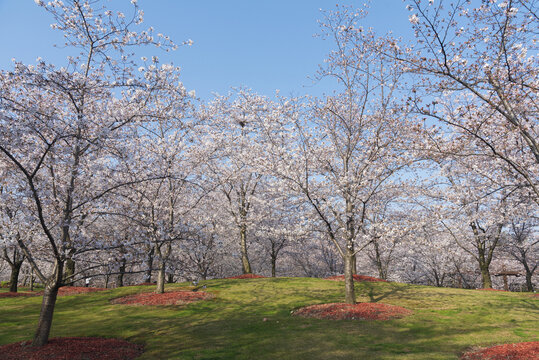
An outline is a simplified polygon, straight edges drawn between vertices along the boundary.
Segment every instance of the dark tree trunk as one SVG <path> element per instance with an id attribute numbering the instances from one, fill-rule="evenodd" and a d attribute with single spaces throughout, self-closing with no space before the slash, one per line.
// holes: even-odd
<path id="1" fill-rule="evenodd" d="M 57 260 L 55 266 L 54 274 L 53 275 L 46 284 L 42 301 L 41 309 L 39 317 L 37 329 L 33 339 L 32 346 L 39 347 L 44 346 L 48 341 L 53 318 L 53 315 L 57 298 L 58 290 L 61 285 L 63 270 L 63 263 Z"/>
<path id="2" fill-rule="evenodd" d="M 271 269 L 272 277 L 276 277 L 276 263 L 278 250 L 277 250 L 274 242 L 272 240 L 271 245 L 271 250 L 270 254 L 271 262 Z"/>
<path id="3" fill-rule="evenodd" d="M 527 290 L 531 292 L 535 291 L 534 290 L 532 279 L 532 274 L 531 272 L 527 272 L 526 275 L 526 280 Z"/>
<path id="4" fill-rule="evenodd" d="M 124 285 L 124 278 L 126 266 L 126 260 L 124 259 L 122 259 L 121 264 L 119 268 L 119 272 L 117 276 L 117 287 L 123 287 Z"/>
<path id="5" fill-rule="evenodd" d="M 152 272 L 153 264 L 153 258 L 155 249 L 153 246 L 149 252 L 148 251 L 147 263 L 148 267 L 145 274 L 143 281 L 145 283 L 150 283 L 151 281 Z"/>
<path id="6" fill-rule="evenodd" d="M 529 266 L 527 260 L 525 256 L 523 256 L 522 261 L 521 261 L 525 269 L 525 274 L 527 290 L 531 292 L 535 291 L 534 290 L 532 279 L 533 274 L 537 266 L 536 264 L 532 271 Z"/>
<path id="7" fill-rule="evenodd" d="M 34 289 L 34 275 L 33 271 L 34 271 L 32 267 L 30 275 L 30 291 L 33 291 Z"/>
<path id="8" fill-rule="evenodd" d="M 18 288 L 18 281 L 21 267 L 23 263 L 23 260 L 19 261 L 14 261 L 11 265 L 10 263 L 11 268 L 10 285 L 10 292 L 17 292 Z"/>
<path id="9" fill-rule="evenodd" d="M 167 283 L 172 284 L 170 283 L 174 283 L 174 274 L 170 273 L 169 272 L 168 277 Z"/>

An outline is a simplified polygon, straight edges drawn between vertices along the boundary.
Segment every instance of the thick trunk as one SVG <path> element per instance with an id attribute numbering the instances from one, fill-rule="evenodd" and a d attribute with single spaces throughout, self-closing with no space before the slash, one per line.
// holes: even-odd
<path id="1" fill-rule="evenodd" d="M 242 261 L 242 268 L 243 274 L 251 274 L 252 272 L 250 263 L 248 258 L 247 245 L 247 228 L 245 224 L 242 224 L 240 230 L 240 245 Z"/>
<path id="2" fill-rule="evenodd" d="M 174 274 L 173 275 L 172 273 L 168 274 L 167 284 L 168 282 L 169 284 L 174 283 Z"/>
<path id="3" fill-rule="evenodd" d="M 345 281 L 345 302 L 348 304 L 355 304 L 355 296 L 353 276 L 353 266 L 352 262 L 353 258 L 353 253 L 348 250 L 346 254 L 344 259 L 345 265 L 344 273 Z"/>
<path id="4" fill-rule="evenodd" d="M 356 275 L 358 274 L 357 269 L 357 259 L 356 255 L 358 254 L 354 254 L 353 256 L 352 254 L 352 271 L 354 275 Z"/>
<path id="5" fill-rule="evenodd" d="M 56 261 L 54 273 L 53 275 L 46 284 L 42 301 L 41 309 L 37 328 L 33 339 L 32 346 L 39 347 L 44 346 L 48 341 L 53 318 L 53 315 L 57 298 L 58 290 L 61 284 L 63 269 L 63 263 L 60 261 Z"/>
<path id="6" fill-rule="evenodd" d="M 276 277 L 276 262 L 277 258 L 273 256 L 272 255 L 271 262 L 271 271 L 272 275 L 271 275 L 272 277 Z"/>
<path id="7" fill-rule="evenodd" d="M 166 277 L 165 271 L 166 267 L 165 261 L 160 261 L 159 266 L 157 281 L 156 294 L 160 294 L 164 293 L 165 277 Z"/>
<path id="8" fill-rule="evenodd" d="M 486 263 L 481 263 L 480 266 L 481 273 L 482 283 L 483 288 L 492 288 L 492 282 L 490 273 L 488 265 L 484 264 Z"/>
<path id="9" fill-rule="evenodd" d="M 17 292 L 18 286 L 18 281 L 21 267 L 23 263 L 23 261 L 15 261 L 11 266 L 10 287 L 10 292 Z"/>

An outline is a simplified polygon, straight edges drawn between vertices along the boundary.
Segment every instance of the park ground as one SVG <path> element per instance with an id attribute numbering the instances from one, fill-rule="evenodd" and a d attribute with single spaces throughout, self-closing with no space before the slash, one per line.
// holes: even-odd
<path id="1" fill-rule="evenodd" d="M 173 306 L 144 306 L 113 304 L 110 300 L 139 292 L 152 292 L 153 286 L 133 286 L 97 292 L 59 297 L 50 338 L 72 336 L 121 338 L 144 346 L 145 352 L 139 359 L 422 359 L 458 359 L 465 351 L 499 344 L 535 341 L 539 340 L 539 298 L 529 293 L 518 293 L 440 288 L 395 283 L 365 282 L 356 284 L 357 301 L 382 303 L 404 307 L 412 311 L 412 315 L 399 319 L 382 321 L 350 320 L 335 321 L 292 317 L 291 312 L 303 306 L 344 301 L 344 283 L 310 278 L 268 278 L 264 279 L 233 279 L 205 281 L 206 291 L 214 295 L 208 300 Z M 0 345 L 31 339 L 39 313 L 41 297 L 19 297 L 15 298 L 0 298 Z M 189 289 L 189 283 L 167 285 L 167 291 Z"/>

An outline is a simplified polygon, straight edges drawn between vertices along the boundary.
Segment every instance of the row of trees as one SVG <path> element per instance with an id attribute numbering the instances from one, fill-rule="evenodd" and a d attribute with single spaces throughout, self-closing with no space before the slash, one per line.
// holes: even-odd
<path id="1" fill-rule="evenodd" d="M 66 35 L 66 45 L 80 52 L 60 68 L 39 59 L 35 66 L 16 63 L 13 70 L 0 72 L 0 234 L 4 259 L 16 270 L 26 261 L 45 288 L 41 313 L 33 343 L 36 347 L 47 343 L 59 287 L 96 274 L 116 275 L 121 287 L 126 273 L 141 273 L 150 282 L 152 270 L 157 270 L 157 292 L 163 292 L 167 274 L 205 278 L 234 272 L 253 273 L 253 264 L 268 258 L 275 276 L 278 256 L 284 256 L 292 274 L 321 275 L 344 270 L 346 303 L 355 303 L 353 273 L 372 265 L 380 277 L 445 285 L 449 279 L 471 282 L 470 271 L 475 267 L 481 273 L 482 287 L 492 287 L 491 264 L 509 255 L 523 266 L 530 289 L 537 261 L 537 227 L 539 160 L 537 144 L 537 38 L 532 26 L 538 22 L 534 0 L 480 2 L 475 9 L 468 1 L 438 2 L 409 1 L 410 21 L 418 36 L 413 46 L 360 25 L 367 12 L 345 7 L 327 13 L 321 24 L 323 38 L 335 44 L 316 76 L 334 83 L 335 91 L 319 98 L 265 97 L 243 88 L 203 104 L 182 86 L 178 67 L 160 63 L 156 56 L 138 59 L 131 50 L 152 44 L 170 51 L 178 46 L 152 30 L 132 31 L 142 23 L 142 14 L 134 0 L 132 16 L 108 10 L 95 2 L 71 1 L 36 2 L 56 18 L 54 26 Z"/>

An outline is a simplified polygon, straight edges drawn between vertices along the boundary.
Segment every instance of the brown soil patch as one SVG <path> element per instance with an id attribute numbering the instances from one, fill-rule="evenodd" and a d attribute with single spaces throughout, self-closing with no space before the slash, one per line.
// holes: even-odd
<path id="1" fill-rule="evenodd" d="M 387 280 L 385 280 L 369 276 L 361 275 L 353 275 L 354 281 L 361 282 L 387 282 Z M 335 276 L 327 277 L 326 280 L 339 281 L 344 281 L 344 275 L 339 275 Z"/>
<path id="2" fill-rule="evenodd" d="M 213 295 L 209 293 L 198 291 L 172 291 L 170 292 L 166 292 L 162 294 L 158 294 L 151 292 L 134 294 L 114 299 L 110 302 L 114 304 L 135 305 L 180 305 L 213 298 Z"/>
<path id="3" fill-rule="evenodd" d="M 38 348 L 32 348 L 29 342 L 21 342 L 0 346 L 0 358 L 7 360 L 16 360 L 20 359 L 37 360 L 53 359 L 86 360 L 130 360 L 139 357 L 143 352 L 143 346 L 130 343 L 124 340 L 116 339 L 95 338 L 85 337 L 66 337 L 64 338 L 52 338 L 45 346 Z"/>
<path id="4" fill-rule="evenodd" d="M 375 303 L 360 303 L 356 304 L 336 303 L 330 303 L 328 304 L 312 305 L 298 309 L 292 313 L 295 316 L 310 318 L 337 320 L 386 320 L 403 317 L 411 314 L 411 311 L 402 307 L 385 304 Z"/>
<path id="5" fill-rule="evenodd" d="M 539 341 L 531 342 L 516 343 L 500 345 L 475 351 L 468 352 L 462 355 L 460 359 L 463 360 L 539 360 Z"/>
<path id="6" fill-rule="evenodd" d="M 241 275 L 233 277 L 228 277 L 224 279 L 245 279 L 262 278 L 267 278 L 264 276 L 252 274 L 244 274 L 242 275 Z"/>

